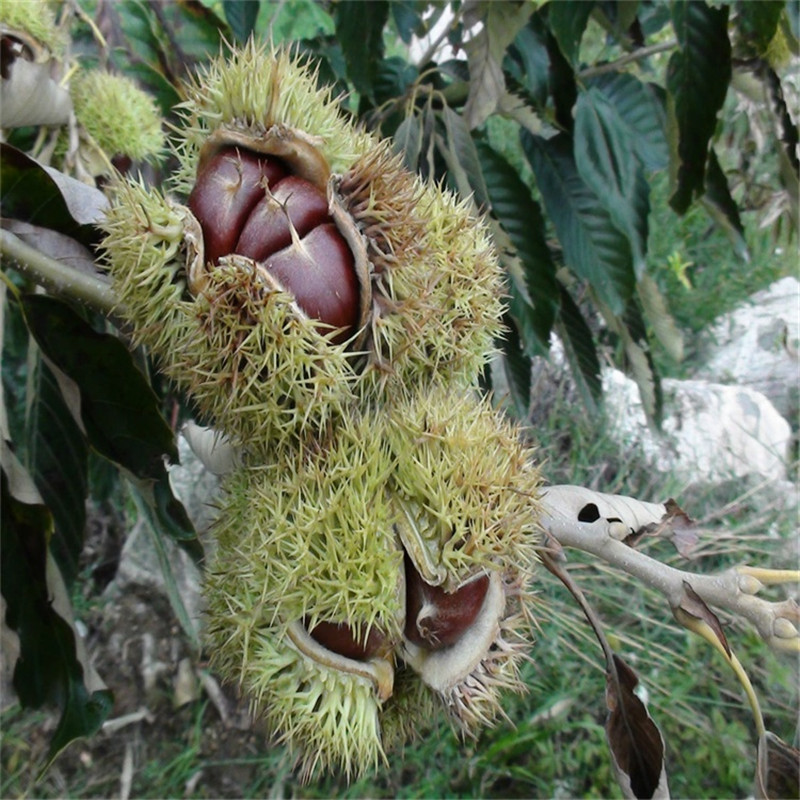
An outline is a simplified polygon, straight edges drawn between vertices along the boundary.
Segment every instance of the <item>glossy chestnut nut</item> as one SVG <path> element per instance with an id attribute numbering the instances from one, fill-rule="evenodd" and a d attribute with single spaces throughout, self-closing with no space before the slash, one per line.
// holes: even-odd
<path id="1" fill-rule="evenodd" d="M 415 645 L 433 651 L 440 650 L 455 644 L 472 625 L 482 608 L 489 586 L 489 576 L 485 574 L 473 578 L 453 592 L 447 592 L 441 587 L 427 584 L 415 568 L 410 558 L 406 554 L 406 621 L 404 631 L 406 638 Z"/>
<path id="2" fill-rule="evenodd" d="M 332 341 L 340 343 L 351 337 L 360 322 L 359 285 L 353 253 L 329 213 L 325 192 L 304 178 L 291 174 L 289 166 L 280 159 L 234 146 L 225 146 L 202 164 L 187 204 L 202 228 L 205 262 L 215 264 L 224 256 L 234 254 L 254 259 L 269 277 L 271 284 L 291 294 L 299 307 L 308 317 L 319 322 L 322 334 L 337 329 Z"/>
<path id="3" fill-rule="evenodd" d="M 309 632 L 310 636 L 326 649 L 350 659 L 361 661 L 370 659 L 385 649 L 386 637 L 380 630 L 373 626 L 364 641 L 357 640 L 351 627 L 345 623 L 320 622 Z"/>

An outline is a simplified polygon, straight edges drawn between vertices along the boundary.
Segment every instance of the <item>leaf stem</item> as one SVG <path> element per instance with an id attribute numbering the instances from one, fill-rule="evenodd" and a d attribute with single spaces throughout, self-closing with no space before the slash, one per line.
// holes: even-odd
<path id="1" fill-rule="evenodd" d="M 26 243 L 9 231 L 0 229 L 0 252 L 9 265 L 17 268 L 36 282 L 55 294 L 77 300 L 107 316 L 120 307 L 108 281 L 97 275 L 93 275 L 73 268 L 46 255 Z"/>

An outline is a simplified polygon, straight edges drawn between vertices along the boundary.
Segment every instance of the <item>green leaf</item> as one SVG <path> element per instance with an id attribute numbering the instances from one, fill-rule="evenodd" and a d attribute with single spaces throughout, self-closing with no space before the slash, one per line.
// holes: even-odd
<path id="1" fill-rule="evenodd" d="M 382 58 L 384 50 L 383 30 L 389 16 L 389 4 L 384 0 L 376 0 L 366 3 L 355 0 L 339 0 L 334 9 L 334 16 L 336 27 L 336 35 L 343 49 L 348 69 L 348 76 L 359 93 L 374 100 L 374 86 L 378 65 Z"/>
<path id="2" fill-rule="evenodd" d="M 649 204 L 649 188 L 642 165 L 636 157 L 634 140 L 614 108 L 597 89 L 590 89 L 579 94 L 575 112 L 574 147 L 576 164 L 579 174 L 602 202 L 615 226 L 627 236 L 633 256 L 636 274 L 641 275 L 646 268 L 645 257 L 647 248 Z"/>
<path id="3" fill-rule="evenodd" d="M 518 418 L 523 420 L 527 418 L 530 405 L 531 383 L 531 359 L 526 352 L 514 320 L 510 314 L 506 314 L 504 320 L 505 334 L 502 341 L 503 363 L 504 370 L 508 384 L 510 397 Z"/>
<path id="4" fill-rule="evenodd" d="M 738 256 L 746 261 L 750 260 L 747 244 L 744 235 L 744 229 L 740 218 L 738 206 L 731 195 L 726 177 L 720 165 L 713 147 L 709 152 L 709 158 L 706 172 L 705 193 L 702 198 L 703 204 L 731 241 Z"/>
<path id="5" fill-rule="evenodd" d="M 51 548 L 68 587 L 72 585 L 78 573 L 78 565 L 84 542 L 84 530 L 86 517 L 85 502 L 88 490 L 88 447 L 64 400 L 54 375 L 41 358 L 37 358 L 29 385 L 33 395 L 29 398 L 27 424 L 27 467 L 45 503 L 53 515 L 55 527 Z"/>
<path id="6" fill-rule="evenodd" d="M 405 167 L 412 172 L 417 171 L 422 144 L 422 126 L 420 118 L 415 114 L 410 114 L 400 125 L 395 132 L 393 139 L 394 143 L 393 151 L 397 153 L 402 153 Z"/>
<path id="7" fill-rule="evenodd" d="M 399 36 L 404 43 L 409 44 L 414 34 L 422 34 L 424 25 L 420 11 L 420 5 L 414 0 L 392 0 L 391 5 L 391 13 Z"/>
<path id="8" fill-rule="evenodd" d="M 534 9 L 530 3 L 492 2 L 484 5 L 483 25 L 477 34 L 465 44 L 468 60 L 470 80 L 469 95 L 464 110 L 464 116 L 470 129 L 480 126 L 496 109 L 498 100 L 505 92 L 505 86 L 502 65 L 506 51 Z"/>
<path id="9" fill-rule="evenodd" d="M 523 130 L 521 134 L 523 149 L 532 167 L 549 217 L 553 223 L 564 251 L 566 263 L 575 273 L 589 282 L 601 300 L 609 305 L 615 314 L 622 313 L 635 288 L 632 252 L 627 237 L 616 228 L 604 206 L 581 178 L 575 165 L 570 138 L 563 134 L 546 141 Z"/>
<path id="10" fill-rule="evenodd" d="M 737 55 L 744 58 L 763 57 L 766 53 L 769 45 L 777 31 L 782 13 L 786 4 L 785 0 L 759 0 L 759 2 L 744 2 L 740 0 L 736 4 L 736 14 L 734 18 L 734 23 L 738 34 L 737 41 Z"/>
<path id="11" fill-rule="evenodd" d="M 516 170 L 498 153 L 487 144 L 479 143 L 478 152 L 490 202 L 491 213 L 508 235 L 523 266 L 526 290 L 532 307 L 530 316 L 537 337 L 545 348 L 549 345 L 549 340 L 559 303 L 560 292 L 556 277 L 556 268 L 546 240 L 545 223 L 538 204 L 531 196 L 529 189 L 519 177 Z"/>
<path id="12" fill-rule="evenodd" d="M 478 208 L 485 209 L 490 205 L 488 193 L 475 143 L 464 118 L 445 104 L 442 110 L 442 115 L 446 130 L 448 147 L 459 169 L 463 173 L 466 185 L 463 189 L 459 186 L 463 194 L 468 195 L 472 191 Z"/>
<path id="13" fill-rule="evenodd" d="M 21 220 L 57 231 L 77 240 L 88 247 L 99 241 L 100 234 L 94 223 L 99 221 L 108 202 L 104 194 L 95 188 L 39 163 L 21 151 L 5 143 L 0 143 L 0 183 L 2 190 L 0 197 L 0 208 L 3 216 Z"/>
<path id="14" fill-rule="evenodd" d="M 577 66 L 581 40 L 594 5 L 591 0 L 554 0 L 547 5 L 549 25 L 565 58 L 573 67 Z"/>
<path id="15" fill-rule="evenodd" d="M 150 535 L 156 552 L 170 603 L 179 622 L 195 651 L 200 652 L 200 643 L 198 631 L 187 610 L 179 591 L 162 535 L 165 530 L 163 514 L 164 492 L 159 493 L 159 482 L 154 485 L 136 481 L 132 485 L 132 495 L 138 511 L 146 523 L 146 529 Z M 163 479 L 167 491 L 171 497 L 171 491 L 168 487 L 168 479 L 166 474 Z M 199 546 L 196 536 L 194 541 Z"/>
<path id="16" fill-rule="evenodd" d="M 517 35 L 513 44 L 509 49 L 509 54 L 520 65 L 520 74 L 518 78 L 527 91 L 535 108 L 542 109 L 546 106 L 549 89 L 549 77 L 550 61 L 547 50 L 547 31 L 541 19 L 541 14 L 537 13 L 532 16 L 529 22 Z"/>
<path id="17" fill-rule="evenodd" d="M 601 368 L 591 331 L 578 307 L 567 290 L 561 286 L 560 313 L 555 327 L 563 344 L 566 356 L 580 394 L 588 411 L 593 414 L 597 413 L 602 396 Z"/>
<path id="18" fill-rule="evenodd" d="M 637 284 L 637 292 L 646 320 L 651 327 L 655 336 L 670 357 L 677 363 L 681 362 L 683 358 L 683 337 L 668 309 L 666 300 L 661 293 L 655 280 L 650 275 L 646 274 L 641 276 Z"/>
<path id="19" fill-rule="evenodd" d="M 77 738 L 94 735 L 111 711 L 113 698 L 108 690 L 88 691 L 84 681 L 84 670 L 77 656 L 75 635 L 70 624 L 54 610 L 48 576 L 47 540 L 53 527 L 52 517 L 43 505 L 23 501 L 17 497 L 8 472 L 9 463 L 6 454 L 0 479 L 2 486 L 0 502 L 0 581 L 6 604 L 6 624 L 19 635 L 20 655 L 14 670 L 14 687 L 23 706 L 38 708 L 45 704 L 56 704 L 61 710 L 61 718 L 50 744 L 48 763 L 70 742 Z"/>
<path id="20" fill-rule="evenodd" d="M 670 57 L 667 69 L 668 107 L 675 129 L 672 134 L 672 192 L 669 203 L 677 213 L 682 214 L 687 210 L 693 199 L 703 193 L 705 174 L 709 145 L 717 123 L 717 115 L 723 104 L 731 76 L 731 47 L 727 32 L 728 7 L 711 8 L 699 0 L 676 0 L 672 10 L 673 24 L 680 48 Z"/>
<path id="21" fill-rule="evenodd" d="M 111 335 L 97 333 L 65 303 L 44 295 L 30 295 L 23 298 L 22 303 L 28 326 L 45 355 L 79 387 L 81 421 L 92 446 L 105 457 L 143 478 L 158 476 L 163 468 L 163 455 L 177 461 L 177 450 L 173 433 L 160 414 L 157 398 L 144 377 L 134 364 L 131 354 L 121 342 Z"/>
<path id="22" fill-rule="evenodd" d="M 550 61 L 548 74 L 549 80 L 549 89 L 555 112 L 555 121 L 564 131 L 571 132 L 573 125 L 573 118 L 572 113 L 577 97 L 577 84 L 574 70 L 570 63 L 564 56 L 555 37 L 548 32 L 546 47 Z"/>
<path id="23" fill-rule="evenodd" d="M 669 152 L 666 135 L 667 122 L 663 91 L 654 84 L 643 82 L 634 76 L 626 73 L 607 73 L 590 79 L 587 83 L 588 87 L 598 90 L 616 110 L 623 123 L 627 126 L 637 154 L 648 170 L 661 170 L 669 164 Z"/>
<path id="24" fill-rule="evenodd" d="M 225 17 L 235 37 L 240 43 L 244 43 L 254 30 L 260 9 L 260 0 L 223 0 L 222 5 Z"/>

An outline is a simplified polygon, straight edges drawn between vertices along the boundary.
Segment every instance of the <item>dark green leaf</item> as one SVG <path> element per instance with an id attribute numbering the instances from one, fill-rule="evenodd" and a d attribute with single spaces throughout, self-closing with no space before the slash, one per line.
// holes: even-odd
<path id="1" fill-rule="evenodd" d="M 518 63 L 520 68 L 518 78 L 529 94 L 536 109 L 542 109 L 546 105 L 549 89 L 549 71 L 550 61 L 547 50 L 547 33 L 539 14 L 535 14 L 531 19 L 526 27 L 518 33 L 513 44 L 509 49 L 509 55 Z"/>
<path id="2" fill-rule="evenodd" d="M 573 67 L 577 67 L 581 40 L 594 5 L 591 0 L 557 0 L 551 2 L 547 5 L 549 25 L 565 58 Z"/>
<path id="3" fill-rule="evenodd" d="M 508 384 L 510 397 L 517 415 L 520 419 L 526 419 L 529 411 L 531 387 L 531 359 L 525 351 L 520 335 L 513 318 L 510 314 L 506 314 L 504 321 L 505 335 L 502 342 L 503 364 Z"/>
<path id="4" fill-rule="evenodd" d="M 596 413 L 602 397 L 601 369 L 592 334 L 579 308 L 567 290 L 561 287 L 560 313 L 556 325 L 556 329 L 563 344 L 564 350 L 579 391 L 586 407 L 590 413 Z"/>
<path id="5" fill-rule="evenodd" d="M 654 84 L 643 82 L 632 75 L 625 73 L 607 73 L 588 80 L 587 86 L 599 90 L 613 107 L 629 130 L 637 154 L 647 169 L 658 170 L 665 168 L 670 160 L 666 134 L 667 119 L 662 90 Z"/>
<path id="6" fill-rule="evenodd" d="M 392 0 L 391 5 L 392 16 L 398 33 L 402 41 L 407 44 L 410 42 L 414 34 L 422 34 L 423 22 L 416 0 Z"/>
<path id="7" fill-rule="evenodd" d="M 674 122 L 672 163 L 673 178 L 670 204 L 677 213 L 684 214 L 694 198 L 703 193 L 709 143 L 716 127 L 717 115 L 723 104 L 731 76 L 731 48 L 727 33 L 728 7 L 711 8 L 699 0 L 676 0 L 673 6 L 672 15 L 679 48 L 670 58 L 667 70 L 668 107 Z"/>
<path id="8" fill-rule="evenodd" d="M 0 143 L 0 182 L 2 189 L 0 196 L 0 207 L 3 216 L 21 220 L 57 231 L 73 238 L 88 247 L 100 240 L 99 230 L 93 226 L 101 217 L 107 203 L 106 197 L 98 190 L 53 169 L 42 165 L 21 151 L 5 143 Z"/>
<path id="9" fill-rule="evenodd" d="M 555 37 L 551 34 L 547 35 L 547 50 L 550 61 L 549 72 L 549 90 L 555 110 L 555 122 L 565 131 L 571 131 L 573 126 L 572 111 L 577 98 L 577 84 L 573 68 L 561 51 Z"/>
<path id="10" fill-rule="evenodd" d="M 260 0 L 223 0 L 223 10 L 227 21 L 235 37 L 240 43 L 244 43 L 254 30 L 260 7 Z"/>
<path id="11" fill-rule="evenodd" d="M 109 714 L 112 706 L 111 693 L 106 690 L 90 692 L 85 686 L 83 668 L 76 655 L 75 636 L 71 626 L 53 607 L 47 573 L 47 539 L 53 528 L 52 518 L 44 506 L 23 502 L 13 496 L 4 464 L 0 479 L 2 486 L 0 501 L 0 570 L 2 590 L 6 603 L 6 624 L 19 635 L 20 655 L 14 670 L 14 687 L 23 706 L 38 708 L 45 704 L 56 704 L 63 713 L 50 745 L 49 761 L 72 740 L 94 734 Z"/>
<path id="12" fill-rule="evenodd" d="M 358 92 L 372 100 L 378 65 L 382 58 L 384 49 L 383 30 L 389 16 L 389 4 L 384 0 L 374 0 L 366 3 L 355 0 L 342 0 L 336 4 L 334 11 L 337 38 L 341 44 L 347 64 L 349 77 Z"/>
<path id="13" fill-rule="evenodd" d="M 528 188 L 519 177 L 516 171 L 502 156 L 485 143 L 479 143 L 478 152 L 490 202 L 491 212 L 508 235 L 517 252 L 523 267 L 527 293 L 533 306 L 530 315 L 537 337 L 544 347 L 548 346 L 559 303 L 560 290 L 555 276 L 556 268 L 546 241 L 544 220 L 537 202 L 532 198 Z"/>
<path id="14" fill-rule="evenodd" d="M 83 548 L 86 513 L 85 502 L 88 489 L 88 450 L 85 439 L 65 403 L 53 373 L 42 360 L 38 359 L 29 385 L 32 391 L 28 406 L 27 433 L 27 466 L 43 500 L 52 513 L 55 525 L 51 548 L 67 585 L 71 586 L 78 573 L 78 561 Z"/>
<path id="15" fill-rule="evenodd" d="M 562 134 L 552 139 L 545 140 L 522 131 L 523 149 L 532 167 L 549 217 L 553 223 L 564 251 L 566 263 L 575 273 L 589 282 L 601 300 L 609 305 L 615 315 L 622 313 L 635 287 L 632 253 L 627 237 L 614 227 L 609 214 L 597 197 L 585 184 L 578 173 L 573 156 L 570 138 Z"/>
<path id="16" fill-rule="evenodd" d="M 736 14 L 734 18 L 735 27 L 738 34 L 736 43 L 737 55 L 743 58 L 763 57 L 778 28 L 780 18 L 786 4 L 785 0 L 761 0 L 754 2 L 740 0 L 736 4 Z"/>
<path id="17" fill-rule="evenodd" d="M 174 496 L 166 469 L 162 469 L 162 473 L 157 477 L 152 487 L 152 506 L 158 530 L 180 545 L 197 564 L 201 563 L 205 554 L 193 524 L 189 518 L 183 504 Z"/>
<path id="18" fill-rule="evenodd" d="M 396 56 L 381 60 L 378 68 L 374 88 L 376 105 L 403 96 L 408 88 L 417 78 L 418 72 L 415 66 L 407 62 L 402 58 Z"/>
<path id="19" fill-rule="evenodd" d="M 444 106 L 442 112 L 449 149 L 463 172 L 466 179 L 467 187 L 471 189 L 478 207 L 486 210 L 490 204 L 488 193 L 475 143 L 464 118 L 448 106 Z"/>
<path id="20" fill-rule="evenodd" d="M 142 374 L 135 366 L 130 353 L 120 341 L 111 335 L 97 333 L 67 305 L 43 294 L 23 297 L 23 307 L 28 325 L 43 352 L 54 364 L 77 384 L 81 393 L 81 419 L 91 445 L 107 458 L 124 467 L 139 477 L 152 477 L 160 474 L 164 455 L 177 460 L 177 451 L 172 431 L 160 415 L 157 398 Z"/>
<path id="21" fill-rule="evenodd" d="M 597 89 L 590 89 L 579 94 L 575 112 L 574 146 L 576 166 L 581 177 L 602 202 L 616 227 L 627 236 L 633 256 L 637 276 L 642 274 L 646 266 L 645 261 L 648 234 L 649 188 L 641 163 L 635 156 L 635 141 L 615 109 Z"/>
<path id="22" fill-rule="evenodd" d="M 737 254 L 742 259 L 749 260 L 749 254 L 747 244 L 744 237 L 744 230 L 736 203 L 730 193 L 727 180 L 717 158 L 715 151 L 711 148 L 706 172 L 705 191 L 703 198 L 703 203 L 728 236 L 733 244 Z"/>
<path id="23" fill-rule="evenodd" d="M 420 119 L 415 113 L 405 119 L 396 130 L 394 136 L 394 151 L 402 154 L 405 167 L 412 172 L 416 172 L 418 167 L 422 144 L 422 124 Z"/>
<path id="24" fill-rule="evenodd" d="M 622 339 L 628 364 L 628 369 L 637 384 L 646 414 L 653 424 L 660 425 L 663 411 L 663 395 L 660 378 L 654 362 L 640 305 L 637 298 L 632 298 L 623 316 L 614 321 Z"/>

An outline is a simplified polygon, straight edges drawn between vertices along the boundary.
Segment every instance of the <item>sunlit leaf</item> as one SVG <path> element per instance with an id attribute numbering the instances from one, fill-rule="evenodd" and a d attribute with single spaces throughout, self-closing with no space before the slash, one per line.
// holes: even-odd
<path id="1" fill-rule="evenodd" d="M 667 70 L 668 107 L 676 128 L 673 134 L 672 149 L 672 193 L 669 202 L 676 212 L 683 214 L 694 199 L 703 192 L 709 144 L 717 122 L 717 114 L 723 105 L 731 75 L 731 48 L 727 30 L 729 7 L 713 8 L 698 0 L 676 0 L 672 7 L 673 23 L 679 46 L 670 58 Z"/>
<path id="2" fill-rule="evenodd" d="M 568 265 L 575 273 L 589 282 L 602 300 L 617 314 L 622 313 L 635 287 L 632 252 L 626 236 L 615 228 L 605 207 L 580 177 L 575 164 L 569 137 L 561 135 L 547 141 L 523 131 L 521 135 L 523 148 L 532 168 L 548 214 L 554 225 Z"/>
<path id="3" fill-rule="evenodd" d="M 675 362 L 680 362 L 683 358 L 683 336 L 668 309 L 666 301 L 654 279 L 648 274 L 643 274 L 637 283 L 637 293 L 647 322 L 651 328 L 656 339 Z"/>
<path id="4" fill-rule="evenodd" d="M 503 2 L 486 4 L 482 27 L 465 45 L 468 59 L 470 80 L 469 94 L 464 111 L 464 116 L 470 129 L 477 127 L 496 109 L 498 100 L 506 92 L 502 66 L 506 50 L 530 15 L 533 9 L 530 3 Z"/>

